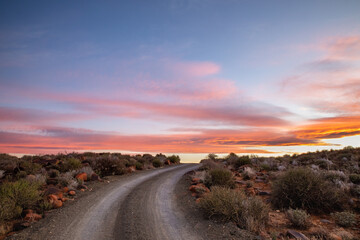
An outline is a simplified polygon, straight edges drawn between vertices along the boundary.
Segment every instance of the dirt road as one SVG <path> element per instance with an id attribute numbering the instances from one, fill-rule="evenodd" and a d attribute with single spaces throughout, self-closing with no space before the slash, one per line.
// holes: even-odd
<path id="1" fill-rule="evenodd" d="M 199 165 L 191 164 L 184 164 L 165 168 L 147 171 L 132 175 L 125 176 L 98 189 L 79 200 L 55 213 L 31 227 L 9 238 L 10 239 L 49 239 L 53 240 L 68 239 L 84 240 L 119 239 L 200 239 L 188 224 L 183 216 L 181 211 L 177 210 L 174 191 L 176 183 L 187 172 L 197 168 Z"/>

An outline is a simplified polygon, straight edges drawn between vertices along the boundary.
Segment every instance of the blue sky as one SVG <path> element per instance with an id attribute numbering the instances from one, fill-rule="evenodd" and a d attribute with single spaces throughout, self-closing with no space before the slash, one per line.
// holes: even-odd
<path id="1" fill-rule="evenodd" d="M 75 150 L 114 150 L 136 152 L 158 152 L 200 154 L 211 152 L 225 153 L 231 151 L 242 153 L 276 154 L 325 148 L 336 148 L 345 145 L 358 145 L 360 107 L 357 91 L 359 87 L 360 27 L 360 1 L 227 1 L 198 0 L 188 1 L 0 1 L 0 105 L 2 117 L 0 121 L 0 134 L 7 138 L 0 144 L 0 151 L 16 153 L 40 153 Z M 57 139 L 53 145 L 41 147 L 52 138 Z M 24 141 L 24 136 L 31 138 L 34 144 Z M 311 130 L 318 134 L 303 135 Z M 109 139 L 119 144 L 106 144 Z M 333 98 L 338 100 L 330 107 Z"/>

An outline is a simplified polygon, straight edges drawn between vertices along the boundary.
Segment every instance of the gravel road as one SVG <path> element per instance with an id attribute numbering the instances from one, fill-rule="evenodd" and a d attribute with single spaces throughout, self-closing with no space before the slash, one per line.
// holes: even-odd
<path id="1" fill-rule="evenodd" d="M 197 168 L 198 164 L 182 164 L 165 168 L 146 171 L 122 177 L 108 184 L 103 184 L 94 191 L 69 205 L 57 210 L 44 219 L 30 227 L 8 238 L 9 239 L 44 239 L 59 240 L 72 239 L 76 240 L 127 239 L 185 239 L 189 240 L 194 239 L 201 239 L 187 222 L 182 213 L 176 206 L 176 202 L 174 190 L 177 183 L 184 174 Z"/>

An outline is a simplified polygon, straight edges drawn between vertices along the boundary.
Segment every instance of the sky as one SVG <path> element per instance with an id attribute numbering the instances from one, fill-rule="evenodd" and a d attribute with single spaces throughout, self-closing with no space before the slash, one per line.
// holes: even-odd
<path id="1" fill-rule="evenodd" d="M 197 162 L 209 153 L 225 154 L 232 153 L 270 156 L 328 149 L 336 149 L 348 146 L 360 147 L 360 1 L 320 1 L 181 0 L 147 1 L 35 1 L 1 0 L 0 5 L 0 152 L 15 154 L 45 154 L 78 151 L 179 154 L 187 162 Z"/>

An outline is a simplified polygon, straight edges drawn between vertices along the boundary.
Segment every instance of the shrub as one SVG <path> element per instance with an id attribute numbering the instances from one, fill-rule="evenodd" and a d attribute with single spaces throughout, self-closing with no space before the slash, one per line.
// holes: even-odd
<path id="1" fill-rule="evenodd" d="M 180 163 L 180 157 L 177 155 L 171 155 L 173 156 L 169 156 L 168 159 L 171 163 L 176 164 Z"/>
<path id="2" fill-rule="evenodd" d="M 51 169 L 48 174 L 50 178 L 55 178 L 59 176 L 60 174 L 60 172 L 59 171 L 55 169 Z"/>
<path id="3" fill-rule="evenodd" d="M 200 170 L 208 170 L 220 168 L 219 164 L 215 162 L 212 160 L 202 160 L 201 163 L 202 164 L 199 169 Z"/>
<path id="4" fill-rule="evenodd" d="M 344 211 L 346 212 L 339 212 L 331 214 L 333 218 L 334 218 L 336 223 L 340 226 L 345 227 L 351 227 L 355 225 L 357 221 L 356 220 L 356 216 L 354 213 L 348 212 Z"/>
<path id="5" fill-rule="evenodd" d="M 360 174 L 350 174 L 349 177 L 350 181 L 354 183 L 355 184 L 360 184 Z"/>
<path id="6" fill-rule="evenodd" d="M 208 187 L 213 186 L 222 186 L 226 187 L 233 188 L 235 187 L 235 183 L 233 175 L 230 170 L 224 169 L 219 168 L 217 169 L 210 170 L 205 179 L 205 183 Z"/>
<path id="7" fill-rule="evenodd" d="M 309 221 L 310 215 L 304 210 L 299 209 L 293 210 L 295 209 L 291 209 L 286 212 L 286 215 L 288 219 L 289 219 L 293 226 L 297 228 L 304 229 L 308 228 L 310 226 L 310 222 Z"/>
<path id="8" fill-rule="evenodd" d="M 75 158 L 69 158 L 65 159 L 63 163 L 61 168 L 62 172 L 66 172 L 71 170 L 75 170 L 79 169 L 82 165 L 80 161 L 81 160 L 79 160 Z"/>
<path id="9" fill-rule="evenodd" d="M 16 175 L 16 179 L 18 179 L 25 178 L 27 175 L 28 174 L 24 171 L 19 171 Z"/>
<path id="10" fill-rule="evenodd" d="M 14 171 L 17 167 L 18 165 L 18 161 L 19 161 L 17 157 L 6 154 L 0 153 L 0 169 L 6 171 L 10 172 Z"/>
<path id="11" fill-rule="evenodd" d="M 119 159 L 118 157 L 112 156 L 101 156 L 94 161 L 92 165 L 93 169 L 98 172 L 101 177 L 111 175 L 121 175 L 126 173 L 126 169 L 125 166 L 124 161 Z"/>
<path id="12" fill-rule="evenodd" d="M 251 164 L 251 160 L 249 156 L 242 156 L 234 160 L 234 164 L 235 168 L 238 168 L 244 165 L 246 165 Z"/>
<path id="13" fill-rule="evenodd" d="M 1 208 L 0 215 L 0 220 L 10 219 L 16 217 L 21 213 L 24 208 L 29 208 L 34 206 L 41 198 L 38 189 L 39 185 L 35 183 L 30 183 L 27 181 L 22 179 L 15 182 L 7 182 L 2 184 L 0 188 L 0 210 Z"/>
<path id="14" fill-rule="evenodd" d="M 40 170 L 42 166 L 40 164 L 34 163 L 28 160 L 24 160 L 20 162 L 20 168 L 24 170 L 27 174 L 34 174 L 38 172 L 40 171 L 38 170 Z"/>
<path id="15" fill-rule="evenodd" d="M 211 192 L 204 197 L 200 201 L 200 206 L 203 210 L 207 217 L 216 217 L 223 221 L 232 221 L 236 222 L 239 226 L 246 229 L 250 231 L 257 232 L 261 230 L 265 225 L 268 218 L 268 209 L 260 199 L 254 198 L 248 198 L 241 192 L 232 190 L 224 187 L 215 186 L 211 188 Z"/>
<path id="16" fill-rule="evenodd" d="M 152 163 L 155 168 L 158 168 L 162 166 L 162 162 L 158 159 L 154 159 Z"/>
<path id="17" fill-rule="evenodd" d="M 272 202 L 275 207 L 280 208 L 295 208 L 304 209 L 310 211 L 326 211 L 341 208 L 342 196 L 341 191 L 321 177 L 320 174 L 314 172 L 309 169 L 303 168 L 297 168 L 286 171 L 279 179 L 272 184 Z"/>
<path id="18" fill-rule="evenodd" d="M 137 161 L 135 165 L 137 171 L 138 170 L 143 170 L 144 166 L 142 163 L 138 162 Z"/>
<path id="19" fill-rule="evenodd" d="M 128 160 L 126 164 L 126 167 L 136 166 L 137 161 L 134 159 L 132 158 Z"/>

